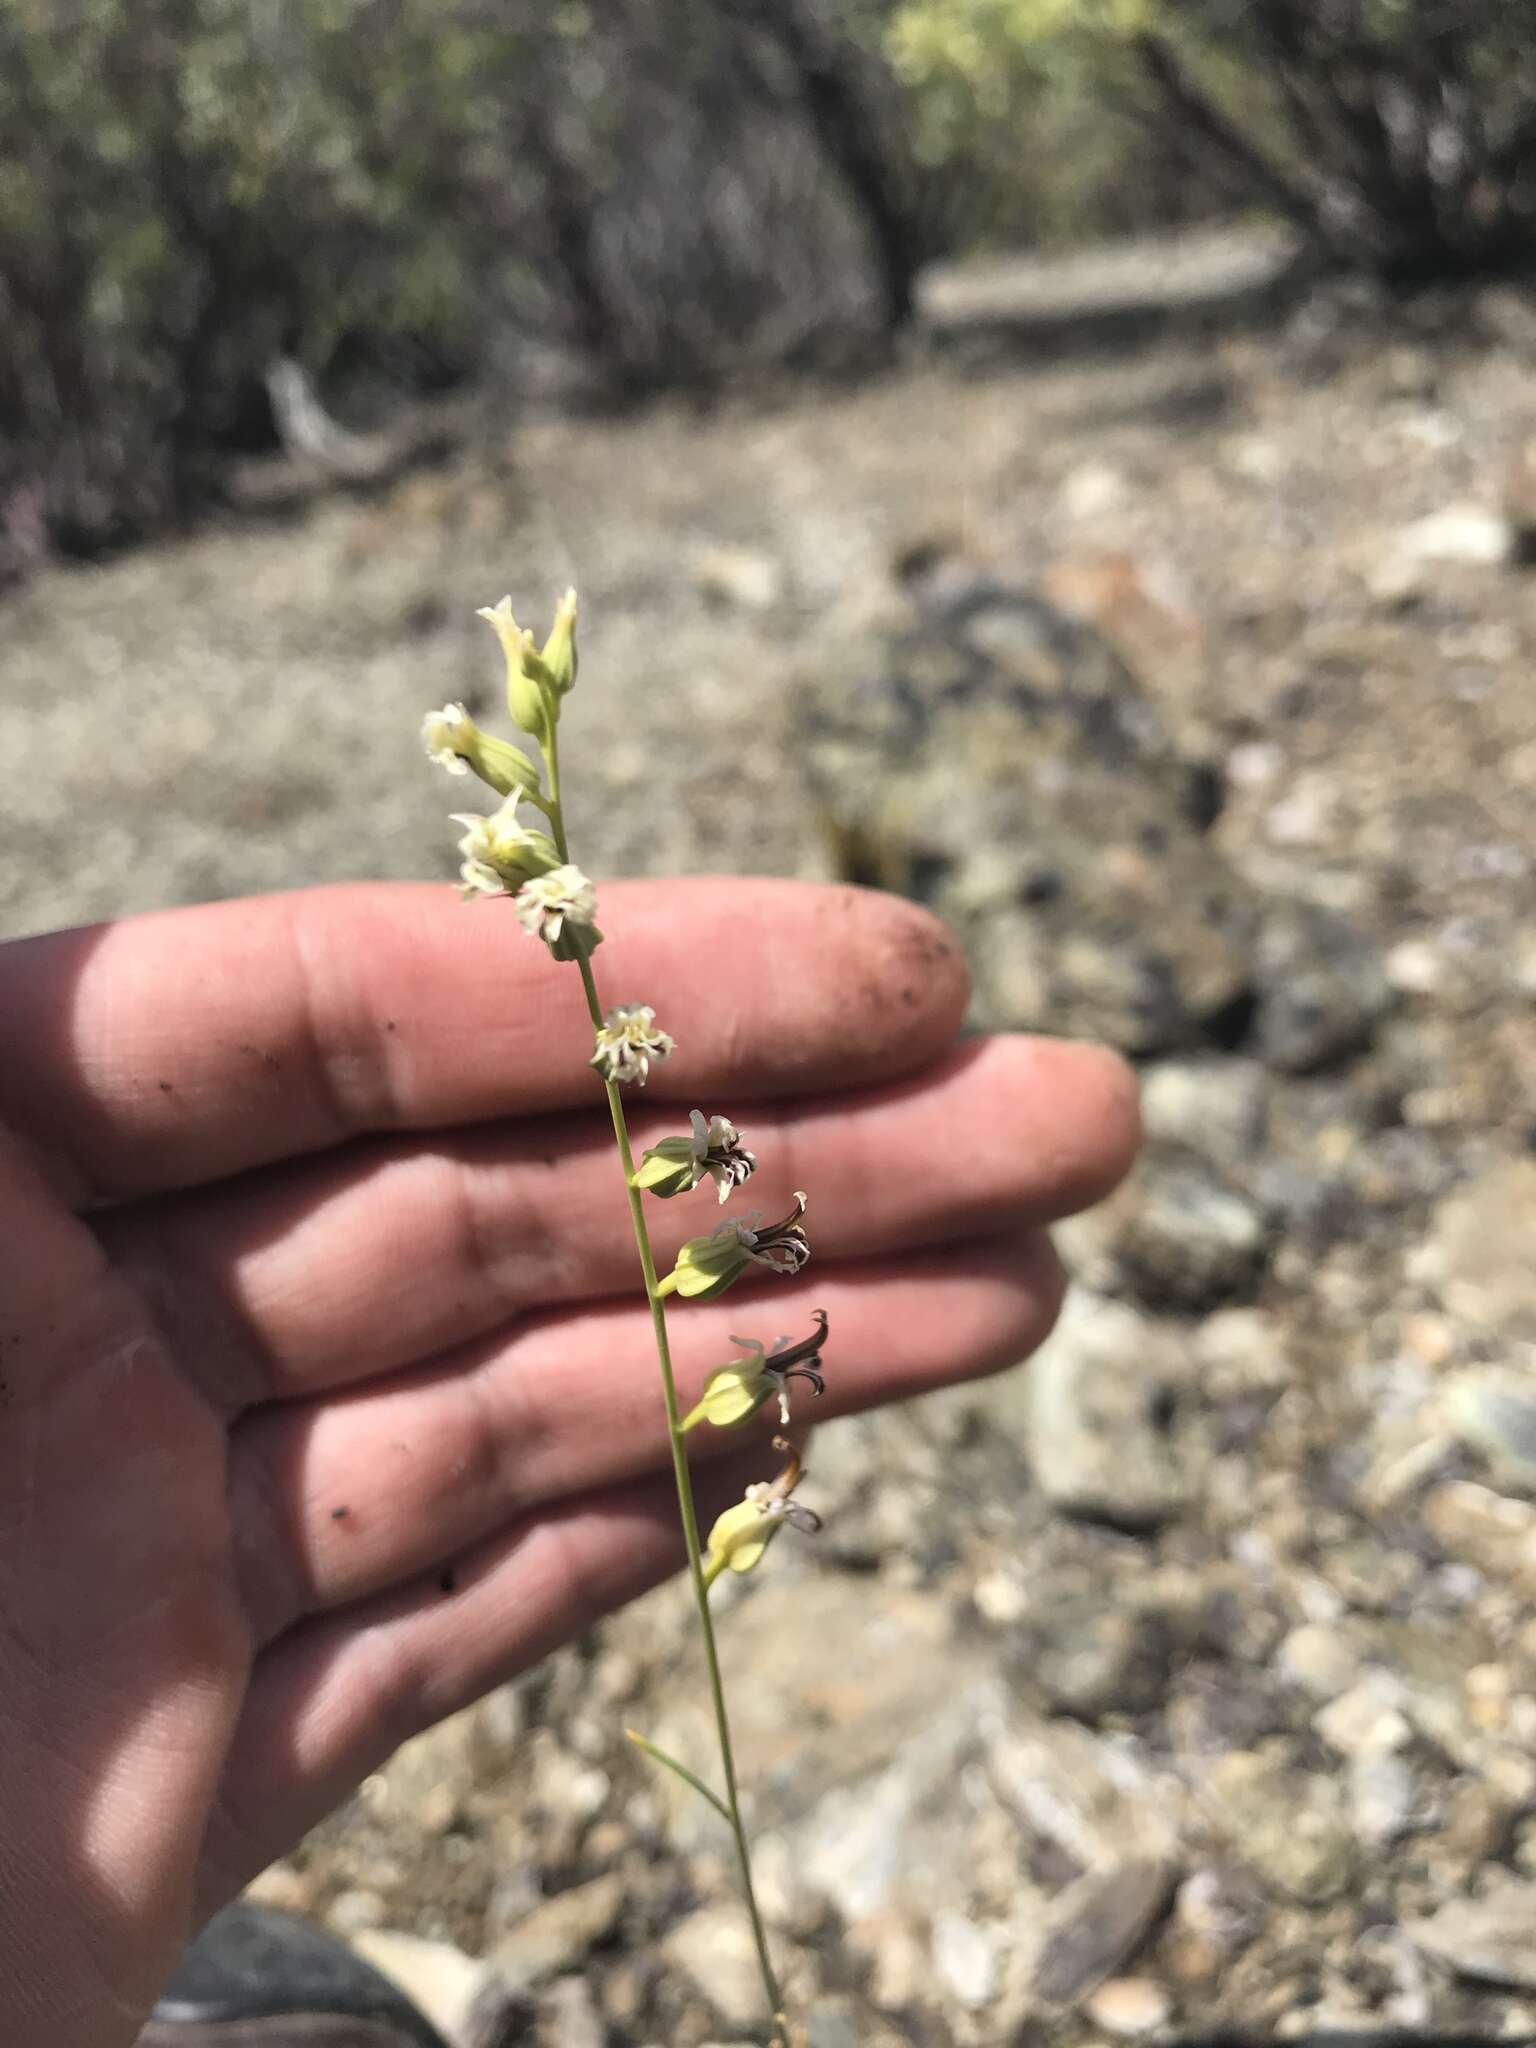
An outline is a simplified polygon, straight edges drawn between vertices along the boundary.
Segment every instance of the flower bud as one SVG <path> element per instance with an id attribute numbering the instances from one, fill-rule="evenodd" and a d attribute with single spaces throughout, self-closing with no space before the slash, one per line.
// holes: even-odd
<path id="1" fill-rule="evenodd" d="M 557 697 L 546 666 L 534 647 L 532 634 L 518 627 L 511 611 L 511 598 L 505 596 L 496 606 L 480 608 L 476 615 L 485 619 L 497 633 L 506 657 L 508 709 L 518 727 L 542 739 L 557 715 Z"/>
<path id="2" fill-rule="evenodd" d="M 540 653 L 552 687 L 560 697 L 570 692 L 576 678 L 578 663 L 576 643 L 577 597 L 575 589 L 568 589 L 557 607 L 551 632 Z"/>

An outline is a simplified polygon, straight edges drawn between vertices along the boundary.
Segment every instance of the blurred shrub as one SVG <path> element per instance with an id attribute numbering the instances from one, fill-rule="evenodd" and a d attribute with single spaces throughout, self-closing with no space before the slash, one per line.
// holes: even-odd
<path id="1" fill-rule="evenodd" d="M 951 245 L 1063 244 L 1191 219 L 1214 210 L 1216 201 L 1169 138 L 1139 116 L 1135 38 L 1160 11 L 1159 0 L 897 0 L 884 30 L 890 57 L 912 100 L 915 150 L 934 181 L 933 201 Z"/>
<path id="2" fill-rule="evenodd" d="M 920 151 L 941 179 L 960 233 L 1058 238 L 1252 204 L 1282 214 L 1321 252 L 1402 286 L 1419 284 L 1529 261 L 1536 227 L 1536 23 L 1529 0 L 898 0 L 886 30 L 894 63 L 914 94 Z"/>
<path id="3" fill-rule="evenodd" d="M 1160 127 L 1190 163 L 1213 169 L 1227 187 L 1286 215 L 1317 246 L 1346 263 L 1369 268 L 1391 284 L 1413 286 L 1499 269 L 1531 258 L 1536 217 L 1536 20 L 1528 0 L 1164 0 L 1134 40 L 1138 58 L 1158 99 Z"/>
<path id="4" fill-rule="evenodd" d="M 745 362 L 844 355 L 870 345 L 904 310 L 918 247 L 913 189 L 902 170 L 902 128 L 876 44 L 851 38 L 812 0 L 342 0 L 0 0 L 0 573 L 53 544 L 89 552 L 170 517 L 209 485 L 211 450 L 271 433 L 261 374 L 279 350 L 297 353 L 313 373 L 378 371 L 418 389 L 483 369 L 514 380 L 529 353 L 578 352 L 620 387 L 715 377 Z"/>

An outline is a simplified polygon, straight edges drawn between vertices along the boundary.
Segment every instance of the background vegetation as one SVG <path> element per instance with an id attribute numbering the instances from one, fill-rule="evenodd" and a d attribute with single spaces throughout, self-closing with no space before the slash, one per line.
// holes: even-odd
<path id="1" fill-rule="evenodd" d="M 83 0 L 0 0 L 0 576 L 53 549 L 90 553 L 150 529 L 216 492 L 222 455 L 274 435 L 264 373 L 280 354 L 297 358 L 343 408 L 379 388 L 424 392 L 480 375 L 513 394 L 557 373 L 615 392 L 711 382 L 755 364 L 841 365 L 864 359 L 909 318 L 917 269 L 933 255 L 987 245 L 1068 241 L 1254 205 L 1285 215 L 1321 254 L 1411 285 L 1517 262 L 1536 223 L 1536 57 L 1525 0 L 712 0 Z"/>

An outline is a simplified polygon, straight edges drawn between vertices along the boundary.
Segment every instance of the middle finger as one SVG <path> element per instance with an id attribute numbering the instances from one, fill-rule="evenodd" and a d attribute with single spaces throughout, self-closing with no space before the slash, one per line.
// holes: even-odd
<path id="1" fill-rule="evenodd" d="M 371 1142 L 331 1158 L 265 1172 L 99 1219 L 107 1242 L 152 1295 L 175 1349 L 210 1397 L 229 1413 L 265 1400 L 302 1398 L 415 1364 L 537 1310 L 638 1290 L 639 1274 L 607 1118 L 594 1115 L 443 1134 L 436 1142 Z M 745 1135 L 764 1163 L 748 1189 L 751 1204 L 777 1216 L 797 1186 L 812 1191 L 808 1227 L 817 1261 L 878 1256 L 993 1232 L 1013 1222 L 1047 1222 L 1097 1199 L 1122 1174 L 1134 1142 L 1134 1115 L 1121 1063 L 1091 1048 L 1043 1039 L 1000 1038 L 967 1044 L 919 1078 L 831 1105 L 823 1100 L 757 1110 Z M 721 1211 L 703 1191 L 647 1209 L 659 1270 L 666 1272 L 682 1238 L 709 1232 Z M 661 1112 L 640 1113 L 635 1150 L 672 1128 Z"/>

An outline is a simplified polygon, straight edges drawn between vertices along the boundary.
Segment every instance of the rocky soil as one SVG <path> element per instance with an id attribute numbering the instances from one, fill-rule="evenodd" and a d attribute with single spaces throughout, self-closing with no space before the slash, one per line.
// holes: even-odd
<path id="1" fill-rule="evenodd" d="M 1162 2040 L 1220 2030 L 1536 2033 L 1536 618 L 1536 308 L 1493 290 L 1391 325 L 1371 306 L 1316 297 L 1266 331 L 1155 335 L 1128 357 L 925 356 L 863 388 L 601 420 L 495 418 L 455 464 L 367 502 L 333 500 L 31 586 L 0 608 L 0 734 L 10 766 L 0 890 L 8 930 L 322 877 L 451 872 L 443 799 L 415 747 L 421 709 L 455 696 L 489 703 L 497 663 L 472 609 L 508 588 L 532 616 L 575 576 L 588 619 L 568 750 L 583 860 L 599 872 L 713 867 L 881 877 L 952 914 L 977 962 L 978 1019 L 1107 1035 L 1141 1063 L 1150 1143 L 1134 1184 L 1062 1235 L 1078 1284 L 1056 1337 L 1025 1371 L 822 1434 L 807 1492 L 828 1528 L 735 1590 L 724 1629 L 770 1913 L 812 2048 Z M 455 2041 L 684 2048 L 754 2040 L 754 1985 L 717 1825 L 622 1743 L 626 1722 L 689 1754 L 707 1753 L 687 1612 L 675 1587 L 403 1752 L 258 1889 L 318 1913 L 417 1988 Z"/>

